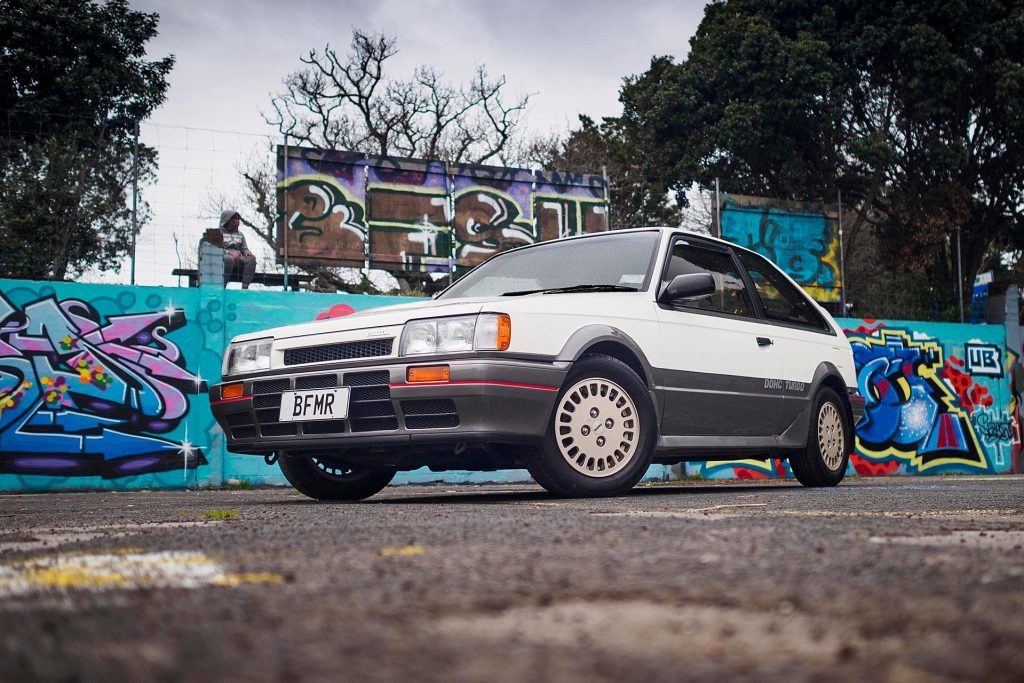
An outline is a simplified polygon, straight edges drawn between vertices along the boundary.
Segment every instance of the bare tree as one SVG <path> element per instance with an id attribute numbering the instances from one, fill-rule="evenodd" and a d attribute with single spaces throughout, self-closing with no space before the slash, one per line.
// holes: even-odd
<path id="1" fill-rule="evenodd" d="M 342 58 L 329 44 L 322 51 L 312 50 L 299 60 L 306 66 L 285 78 L 283 91 L 272 99 L 272 111 L 263 117 L 282 134 L 304 145 L 376 154 L 437 159 L 452 162 L 483 163 L 494 160 L 506 162 L 505 152 L 519 148 L 519 128 L 531 94 L 506 103 L 504 95 L 506 80 L 504 76 L 491 80 L 483 66 L 478 66 L 473 79 L 466 85 L 454 85 L 444 80 L 442 73 L 431 67 L 421 65 L 409 79 L 389 79 L 385 74 L 386 62 L 397 53 L 396 37 L 353 30 L 350 52 Z"/>
<path id="2" fill-rule="evenodd" d="M 443 160 L 452 163 L 498 163 L 506 165 L 536 164 L 542 141 L 526 134 L 521 126 L 531 94 L 506 102 L 506 78 L 491 79 L 483 66 L 478 66 L 471 81 L 462 85 L 450 84 L 437 69 L 421 65 L 409 79 L 392 79 L 385 73 L 386 62 L 397 53 L 396 37 L 353 30 L 350 53 L 341 57 L 329 44 L 321 51 L 312 50 L 300 59 L 304 67 L 285 78 L 283 91 L 272 98 L 270 111 L 263 118 L 294 144 L 367 153 Z M 276 248 L 277 214 L 276 170 L 270 161 L 276 155 L 272 147 L 263 155 L 253 155 L 238 166 L 242 188 L 237 203 L 216 195 L 207 202 L 215 210 L 234 202 L 239 207 L 242 223 L 274 252 Z M 368 273 L 357 269 L 299 267 L 315 276 L 313 288 L 323 291 L 377 291 Z"/>

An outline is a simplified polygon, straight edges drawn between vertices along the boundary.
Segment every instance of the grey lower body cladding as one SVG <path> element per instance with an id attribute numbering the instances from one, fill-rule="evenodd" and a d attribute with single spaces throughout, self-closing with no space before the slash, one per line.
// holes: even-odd
<path id="1" fill-rule="evenodd" d="M 806 446 L 814 398 L 826 375 L 839 376 L 822 366 L 811 382 L 796 382 L 777 379 L 658 369 L 653 369 L 654 391 L 661 417 L 660 434 L 656 452 L 656 462 L 677 462 L 681 460 L 710 460 L 740 457 L 783 457 Z M 856 423 L 863 411 L 863 398 L 848 392 L 839 392 L 850 412 L 851 425 Z"/>
<path id="2" fill-rule="evenodd" d="M 398 362 L 354 367 L 343 364 L 304 368 L 302 372 L 256 376 L 210 387 L 212 412 L 228 438 L 227 448 L 233 452 L 259 454 L 278 452 L 322 451 L 326 452 L 404 450 L 413 445 L 458 449 L 467 443 L 521 443 L 539 440 L 543 435 L 569 364 L 506 360 L 449 360 L 442 363 L 450 367 L 450 381 L 418 384 L 406 382 L 407 367 L 422 363 Z M 347 387 L 349 396 L 348 416 L 342 420 L 280 421 L 281 400 L 283 392 Z M 222 399 L 223 385 L 244 382 L 242 397 Z"/>

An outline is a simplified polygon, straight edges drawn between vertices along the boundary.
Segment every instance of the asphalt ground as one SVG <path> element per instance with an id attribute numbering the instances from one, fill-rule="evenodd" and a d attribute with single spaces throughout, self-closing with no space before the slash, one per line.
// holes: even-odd
<path id="1" fill-rule="evenodd" d="M 360 504 L 319 504 L 284 489 L 0 496 L 0 680 L 272 680 L 673 681 L 694 679 L 857 680 L 1023 680 L 1024 663 L 1024 478 L 1004 476 L 858 479 L 832 489 L 806 489 L 789 482 L 692 482 L 644 487 L 615 499 L 558 500 L 531 486 L 393 487 Z"/>

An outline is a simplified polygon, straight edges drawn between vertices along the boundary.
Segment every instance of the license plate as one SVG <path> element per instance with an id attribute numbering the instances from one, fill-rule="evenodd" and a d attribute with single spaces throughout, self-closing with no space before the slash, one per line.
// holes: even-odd
<path id="1" fill-rule="evenodd" d="M 350 392 L 350 387 L 339 387 L 339 388 L 283 392 L 279 417 L 279 421 L 304 421 L 334 419 L 343 419 L 347 417 Z"/>

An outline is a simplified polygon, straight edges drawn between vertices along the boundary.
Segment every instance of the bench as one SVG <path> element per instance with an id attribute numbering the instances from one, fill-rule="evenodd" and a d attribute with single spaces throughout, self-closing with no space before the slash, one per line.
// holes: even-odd
<path id="1" fill-rule="evenodd" d="M 276 287 L 284 287 L 284 275 L 279 273 L 256 272 L 251 282 Z M 303 287 L 308 288 L 313 276 L 307 274 L 289 273 L 288 278 L 288 287 L 293 291 L 298 291 Z M 199 269 L 176 268 L 172 271 L 172 275 L 180 277 L 188 277 L 188 287 L 197 287 L 199 283 Z M 230 281 L 241 282 L 241 276 L 234 273 Z"/>

